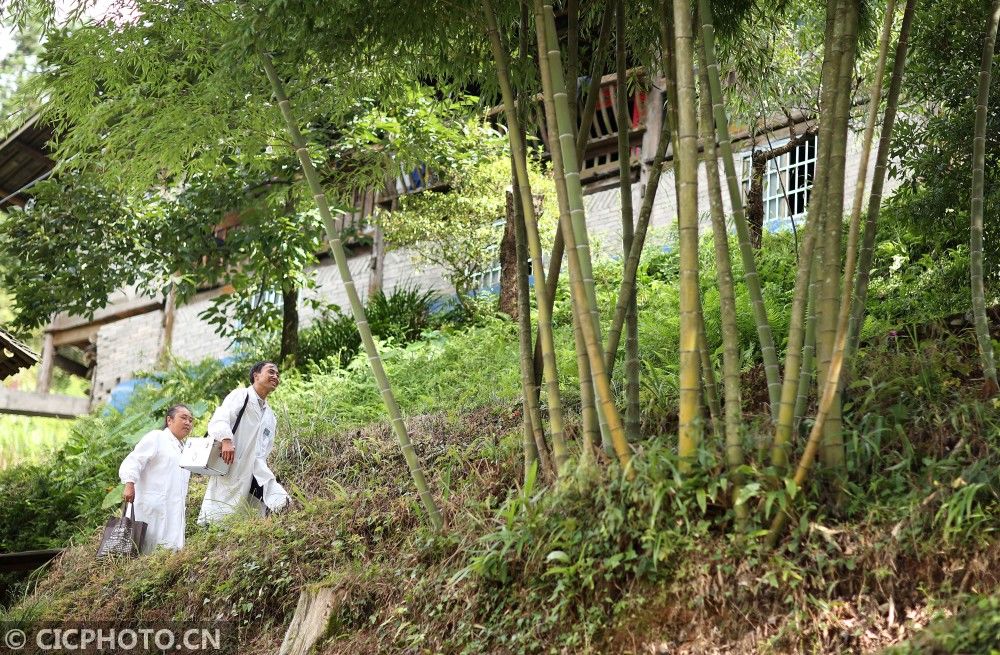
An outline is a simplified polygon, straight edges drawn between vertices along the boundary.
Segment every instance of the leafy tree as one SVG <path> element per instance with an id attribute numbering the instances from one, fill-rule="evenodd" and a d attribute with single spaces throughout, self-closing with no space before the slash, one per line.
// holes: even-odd
<path id="1" fill-rule="evenodd" d="M 9 51 L 7 45 L 0 49 L 0 132 L 5 134 L 15 127 L 18 120 L 23 120 L 28 115 L 23 105 L 16 97 L 18 89 L 34 71 L 38 64 L 38 59 L 42 46 L 39 27 L 30 25 L 22 30 L 13 30 L 9 36 Z M 0 35 L 4 30 L 0 26 Z"/>
<path id="2" fill-rule="evenodd" d="M 299 289 L 312 283 L 305 270 L 321 249 L 321 227 L 315 215 L 301 210 L 294 189 L 275 176 L 254 184 L 244 170 L 233 168 L 191 176 L 182 189 L 174 193 L 151 194 L 138 198 L 105 187 L 96 175 L 73 170 L 38 185 L 35 199 L 23 210 L 12 211 L 0 223 L 0 254 L 4 262 L 0 279 L 16 301 L 16 324 L 27 329 L 44 324 L 53 314 L 64 311 L 86 316 L 105 306 L 110 295 L 120 288 L 131 288 L 155 296 L 174 283 L 180 303 L 202 289 L 228 283 L 233 292 L 217 297 L 201 317 L 213 324 L 219 333 L 233 338 L 245 333 L 282 331 L 282 357 L 294 354 Z M 215 229 L 227 219 L 232 223 L 222 238 Z"/>
<path id="3" fill-rule="evenodd" d="M 893 144 L 890 174 L 904 181 L 890 202 L 896 215 L 930 237 L 927 248 L 940 249 L 958 247 L 967 242 L 970 218 L 973 141 L 976 113 L 975 82 L 978 78 L 984 39 L 984 21 L 990 10 L 990 0 L 940 0 L 936 2 L 918 3 L 907 65 L 906 105 L 898 120 L 899 137 Z M 985 128 L 984 207 L 984 272 L 988 293 L 992 293 L 1000 272 L 1000 239 L 996 238 L 1000 225 L 996 219 L 1000 205 L 1000 168 L 996 165 L 1000 157 L 1000 90 L 995 84 L 990 86 Z"/>

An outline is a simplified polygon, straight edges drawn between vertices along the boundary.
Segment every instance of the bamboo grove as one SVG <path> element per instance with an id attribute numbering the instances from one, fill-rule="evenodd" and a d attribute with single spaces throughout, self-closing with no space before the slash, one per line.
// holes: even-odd
<path id="1" fill-rule="evenodd" d="M 246 97 L 259 93 L 283 124 L 328 235 L 374 377 L 425 512 L 435 529 L 446 522 L 426 481 L 356 291 L 339 237 L 340 229 L 304 127 L 311 114 L 298 112 L 292 88 L 324 58 L 347 67 L 355 55 L 345 43 L 358 34 L 413 76 L 464 82 L 495 93 L 511 153 L 511 214 L 515 219 L 524 464 L 526 477 L 536 468 L 549 482 L 632 474 L 645 439 L 670 439 L 676 446 L 680 476 L 702 465 L 701 451 L 715 452 L 730 478 L 733 531 L 746 532 L 752 524 L 769 525 L 767 541 L 777 545 L 790 514 L 783 509 L 767 516 L 740 491 L 752 479 L 791 498 L 808 488 L 834 505 L 843 501 L 847 483 L 841 413 L 844 384 L 860 341 L 877 227 L 917 1 L 870 3 L 853 0 L 826 0 L 817 110 L 805 117 L 818 131 L 816 161 L 805 223 L 799 227 L 793 300 L 780 324 L 789 326 L 787 334 L 775 334 L 758 271 L 729 109 L 719 42 L 758 7 L 754 2 L 714 3 L 710 0 L 600 0 L 589 2 L 543 0 L 399 3 L 377 0 L 365 11 L 343 2 L 342 23 L 313 36 L 314 22 L 277 21 L 287 2 L 236 2 L 231 11 L 242 20 L 237 46 L 218 49 L 219 56 L 247 62 Z M 617 144 L 622 238 L 621 281 L 613 305 L 599 305 L 580 169 L 597 106 L 602 76 L 616 74 L 618 115 L 628 116 L 628 84 L 658 84 L 665 99 L 655 152 L 638 202 L 633 201 L 628 130 L 619 125 Z M 672 192 L 676 198 L 680 297 L 677 434 L 643 434 L 639 401 L 642 346 L 638 329 L 637 279 L 657 195 Z M 979 82 L 972 186 L 970 290 L 987 385 L 997 391 L 983 285 L 983 177 L 985 124 L 1000 0 L 984 18 L 983 56 Z M 736 290 L 741 284 L 749 297 L 769 415 L 763 434 L 751 434 L 743 403 L 758 390 L 746 386 L 737 322 Z M 547 145 L 559 213 L 554 242 L 544 242 L 529 173 L 530 135 L 537 128 Z M 570 291 L 574 361 L 558 361 L 553 335 L 553 306 L 561 276 Z M 859 103 L 866 109 L 858 181 L 853 199 L 844 196 L 852 112 Z M 700 292 L 699 229 L 709 225 L 719 305 L 706 306 Z M 580 438 L 572 439 L 558 371 L 572 365 L 579 372 Z M 873 15 L 883 18 L 875 44 L 876 64 L 857 90 L 865 32 Z M 704 330 L 707 314 L 720 317 L 722 343 L 719 381 Z M 404 24 L 372 24 L 371 13 L 413 17 Z M 292 13 L 332 11 L 321 3 L 302 2 Z M 622 366 L 624 383 L 617 389 L 612 376 L 617 365 Z M 762 461 L 750 462 L 748 444 L 764 455 Z M 576 79 L 589 78 L 578 96 Z"/>

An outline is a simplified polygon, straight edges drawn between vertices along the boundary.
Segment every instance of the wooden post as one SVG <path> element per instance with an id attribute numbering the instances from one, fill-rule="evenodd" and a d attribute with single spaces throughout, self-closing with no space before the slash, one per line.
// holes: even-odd
<path id="1" fill-rule="evenodd" d="M 642 196 L 649 191 L 645 188 L 647 183 L 651 166 L 658 146 L 664 114 L 663 110 L 664 96 L 659 84 L 652 84 L 647 96 L 644 121 L 645 128 L 640 151 L 640 187 Z"/>
<path id="2" fill-rule="evenodd" d="M 54 338 L 52 332 L 45 332 L 42 353 L 38 374 L 36 390 L 39 393 L 48 393 L 50 388 L 53 374 L 56 353 L 55 351 Z"/>

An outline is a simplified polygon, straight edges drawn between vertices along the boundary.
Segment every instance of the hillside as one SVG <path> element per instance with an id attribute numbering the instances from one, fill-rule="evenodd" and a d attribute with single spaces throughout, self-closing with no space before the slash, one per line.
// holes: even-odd
<path id="1" fill-rule="evenodd" d="M 477 326 L 433 334 L 407 347 L 387 348 L 386 363 L 409 418 L 415 446 L 447 522 L 441 533 L 430 529 L 360 360 L 342 368 L 288 373 L 275 397 L 280 436 L 274 470 L 294 489 L 295 511 L 265 519 L 240 519 L 212 530 L 192 524 L 204 487 L 192 485 L 187 545 L 183 551 L 115 565 L 94 562 L 100 511 L 65 553 L 0 618 L 118 620 L 213 619 L 239 624 L 239 653 L 277 653 L 302 590 L 331 587 L 336 603 L 321 653 L 444 652 L 557 652 L 644 653 L 874 652 L 912 638 L 909 652 L 984 652 L 999 640 L 995 597 L 1000 555 L 994 534 L 998 516 L 1000 404 L 983 398 L 974 337 L 966 328 L 944 320 L 870 337 L 845 394 L 848 494 L 840 507 L 815 502 L 824 477 L 799 493 L 769 487 L 765 470 L 752 455 L 745 501 L 759 509 L 745 539 L 731 534 L 730 480 L 711 441 L 699 453 L 700 466 L 682 478 L 671 444 L 669 382 L 645 375 L 644 423 L 652 436 L 632 445 L 641 453 L 632 482 L 603 465 L 548 482 L 523 473 L 514 325 L 488 318 Z M 152 411 L 163 398 L 217 396 L 239 373 L 214 363 L 169 372 L 162 387 L 137 398 L 123 417 L 93 418 L 84 427 L 93 434 Z M 792 531 L 777 550 L 768 551 L 759 531 L 781 506 L 793 514 Z M 747 453 L 765 449 L 767 416 L 748 415 Z M 652 279 L 644 303 L 666 309 L 677 299 L 671 286 Z M 643 338 L 669 352 L 654 336 L 671 332 L 659 322 L 642 324 Z M 558 331 L 563 344 L 572 343 L 565 319 Z M 749 367 L 743 384 L 761 379 L 759 369 Z M 561 372 L 572 390 L 576 375 L 567 365 Z M 570 410 L 570 434 L 578 432 L 578 417 Z M 670 269 L 670 258 L 646 272 Z"/>

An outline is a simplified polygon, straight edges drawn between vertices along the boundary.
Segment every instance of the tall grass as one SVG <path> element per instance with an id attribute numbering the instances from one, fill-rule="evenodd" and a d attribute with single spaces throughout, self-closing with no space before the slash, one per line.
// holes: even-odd
<path id="1" fill-rule="evenodd" d="M 0 470 L 23 463 L 35 463 L 40 462 L 63 445 L 69 435 L 72 423 L 64 420 L 38 417 L 10 416 L 0 416 Z"/>

